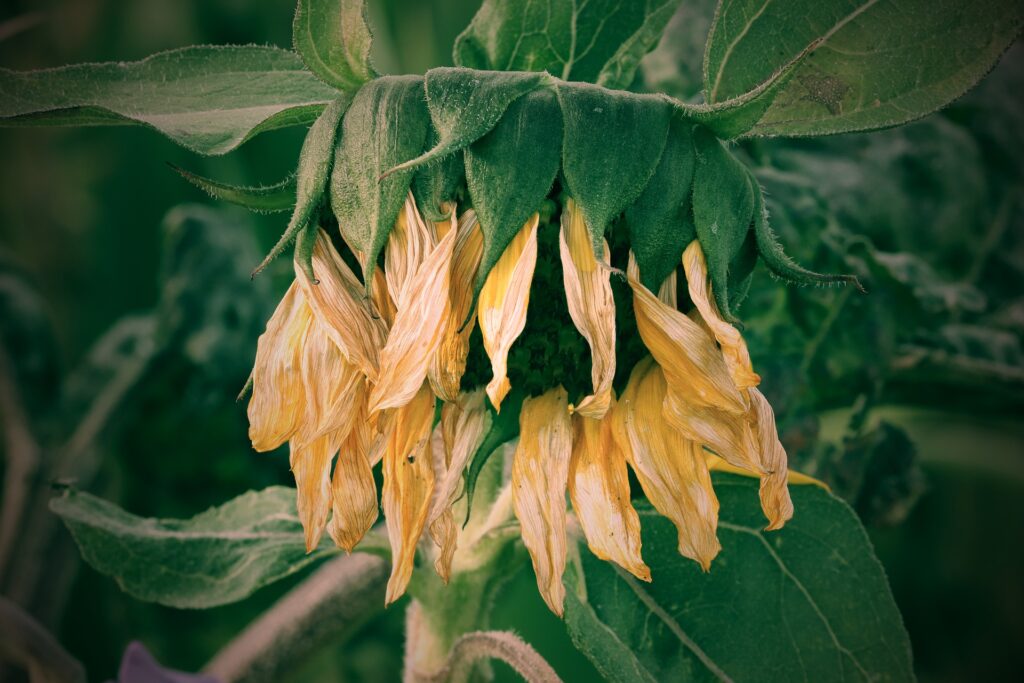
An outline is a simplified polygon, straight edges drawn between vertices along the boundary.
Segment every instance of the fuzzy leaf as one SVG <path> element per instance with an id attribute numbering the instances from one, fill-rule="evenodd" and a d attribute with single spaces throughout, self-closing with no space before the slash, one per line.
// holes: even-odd
<path id="1" fill-rule="evenodd" d="M 337 147 L 331 182 L 331 203 L 342 233 L 352 247 L 366 255 L 365 282 L 370 284 L 377 257 L 384 245 L 408 193 L 413 177 L 413 171 L 398 172 L 379 180 L 384 172 L 400 163 L 417 156 L 423 151 L 429 128 L 429 118 L 424 97 L 422 76 L 387 76 L 370 81 L 358 91 L 343 121 L 340 143 Z"/>
<path id="2" fill-rule="evenodd" d="M 723 316 L 732 319 L 728 285 L 730 264 L 739 253 L 750 228 L 754 207 L 754 199 L 745 167 L 704 127 L 695 127 L 693 136 L 696 158 L 693 197 L 693 210 L 696 232 L 707 260 L 708 271 L 716 301 Z"/>
<path id="3" fill-rule="evenodd" d="M 723 102 L 753 89 L 816 40 L 821 42 L 813 57 L 802 63 L 751 133 L 765 135 L 821 135 L 894 126 L 927 115 L 960 96 L 990 70 L 1021 30 L 1024 6 L 1017 0 L 966 3 L 961 0 L 906 0 L 898 3 L 875 0 L 844 0 L 838 3 L 806 0 L 772 3 L 761 0 L 722 0 L 709 38 L 705 64 L 705 89 L 709 103 Z"/>
<path id="4" fill-rule="evenodd" d="M 0 126 L 143 124 L 155 128 L 178 143 L 198 153 L 214 155 L 227 153 L 258 133 L 282 127 L 309 124 L 338 93 L 309 74 L 295 53 L 271 47 L 240 46 L 232 47 L 190 47 L 156 54 L 139 62 L 86 64 L 23 73 L 0 68 Z"/>
<path id="5" fill-rule="evenodd" d="M 448 217 L 440 210 L 444 203 L 457 200 L 460 187 L 464 184 L 465 176 L 464 163 L 461 155 L 454 154 L 421 166 L 416 170 L 412 184 L 412 191 L 418 207 L 425 219 L 435 222 L 443 221 Z M 435 146 L 437 140 L 436 133 L 431 129 L 428 133 L 429 147 Z"/>
<path id="6" fill-rule="evenodd" d="M 511 104 L 505 115 L 491 132 L 467 148 L 464 153 L 467 185 L 483 234 L 483 254 L 475 289 L 479 292 L 492 268 L 512 239 L 532 214 L 539 210 L 557 175 L 561 150 L 562 120 L 555 96 L 550 90 L 537 90 L 519 98 Z"/>
<path id="7" fill-rule="evenodd" d="M 563 142 L 563 173 L 570 193 L 579 203 L 595 247 L 595 253 L 600 253 L 604 233 L 611 221 L 639 197 L 656 169 L 666 143 L 672 108 L 668 101 L 657 97 L 620 93 L 595 86 L 576 84 L 561 84 L 558 89 L 559 99 L 565 123 L 565 134 Z"/>
<path id="8" fill-rule="evenodd" d="M 440 67 L 427 72 L 425 79 L 426 96 L 433 127 L 438 136 L 436 144 L 428 151 L 416 158 L 399 165 L 390 172 L 414 168 L 461 150 L 493 129 L 512 101 L 540 86 L 544 76 L 538 73 L 481 71 L 461 68 Z"/>
<path id="9" fill-rule="evenodd" d="M 98 571 L 115 579 L 126 592 L 139 599 L 179 608 L 208 608 L 241 600 L 263 586 L 292 574 L 334 552 L 333 547 L 306 554 L 302 528 L 297 515 L 294 488 L 271 487 L 257 492 L 248 492 L 219 507 L 210 509 L 187 520 L 141 518 L 127 512 L 110 502 L 83 492 L 70 491 L 50 502 L 51 509 L 65 522 L 86 561 Z"/>
<path id="10" fill-rule="evenodd" d="M 681 0 L 639 0 L 628 2 L 617 0 L 591 0 L 587 3 L 568 0 L 540 0 L 532 3 L 519 0 L 485 0 L 471 23 L 455 41 L 454 61 L 459 66 L 506 71 L 546 71 L 565 80 L 596 82 L 610 88 L 626 88 L 631 84 L 640 60 L 656 43 Z"/>
<path id="11" fill-rule="evenodd" d="M 372 36 L 366 17 L 366 3 L 362 0 L 299 0 L 293 23 L 293 41 L 295 48 L 308 68 L 324 82 L 341 90 L 353 91 L 376 75 L 369 60 L 372 41 Z"/>
<path id="12" fill-rule="evenodd" d="M 594 558 L 581 543 L 580 560 L 567 571 L 566 626 L 574 642 L 608 681 L 795 681 L 914 681 L 909 641 L 882 569 L 859 520 L 846 504 L 817 486 L 791 486 L 796 515 L 781 531 L 764 532 L 756 480 L 725 474 L 714 474 L 715 489 L 722 506 L 718 534 L 723 547 L 708 573 L 676 554 L 676 529 L 645 503 L 636 505 L 643 527 L 644 558 L 652 570 L 653 582 L 644 584 L 609 563 Z"/>
<path id="13" fill-rule="evenodd" d="M 644 285 L 654 292 L 674 269 L 680 265 L 682 253 L 689 242 L 695 238 L 695 230 L 691 216 L 691 196 L 695 162 L 692 135 L 693 124 L 679 117 L 673 117 L 665 147 L 655 173 L 637 200 L 624 214 L 629 232 L 630 247 L 635 253 Z"/>
<path id="14" fill-rule="evenodd" d="M 205 192 L 214 199 L 232 203 L 260 213 L 270 213 L 290 210 L 294 206 L 296 197 L 296 179 L 293 174 L 278 182 L 267 186 L 241 186 L 233 185 L 200 176 L 171 164 L 173 169 L 189 182 Z"/>

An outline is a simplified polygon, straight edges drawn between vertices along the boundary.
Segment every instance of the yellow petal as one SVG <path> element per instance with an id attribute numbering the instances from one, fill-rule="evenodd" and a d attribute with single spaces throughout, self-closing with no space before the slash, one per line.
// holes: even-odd
<path id="1" fill-rule="evenodd" d="M 511 347 L 525 327 L 531 283 L 537 258 L 537 228 L 540 214 L 535 213 L 515 236 L 489 274 L 481 291 L 478 303 L 478 317 L 485 349 L 491 361 L 493 377 L 486 387 L 487 394 L 496 410 L 500 410 L 500 405 L 510 389 L 510 383 L 507 377 L 507 357 Z"/>
<path id="2" fill-rule="evenodd" d="M 471 208 L 459 219 L 451 269 L 451 280 L 449 288 L 449 306 L 447 320 L 444 324 L 444 333 L 441 342 L 432 358 L 428 376 L 435 394 L 444 401 L 457 400 L 469 350 L 469 340 L 475 326 L 475 317 L 471 317 L 473 302 L 473 287 L 482 257 L 483 236 L 475 213 Z"/>
<path id="3" fill-rule="evenodd" d="M 301 357 L 301 376 L 305 391 L 306 412 L 300 428 L 292 438 L 302 443 L 309 443 L 329 432 L 337 432 L 343 437 L 348 435 L 359 411 L 359 403 L 351 398 L 359 391 L 365 380 L 358 368 L 347 362 L 341 352 L 328 335 L 326 327 L 317 319 L 313 319 L 308 326 L 303 339 Z"/>
<path id="4" fill-rule="evenodd" d="M 372 382 L 376 380 L 378 369 L 378 349 L 382 347 L 385 339 L 385 328 L 381 319 L 376 317 L 365 299 L 364 287 L 341 258 L 324 232 L 320 231 L 315 244 L 312 260 L 314 271 L 320 283 L 310 282 L 300 267 L 296 265 L 296 279 L 317 318 L 325 324 L 328 334 L 350 363 L 358 367 Z"/>
<path id="5" fill-rule="evenodd" d="M 630 501 L 630 489 L 625 455 L 613 439 L 610 419 L 599 420 L 575 415 L 575 435 L 569 472 L 568 485 L 572 505 L 592 552 L 601 559 L 613 561 L 642 580 L 651 581 L 650 570 L 641 559 L 640 520 Z"/>
<path id="6" fill-rule="evenodd" d="M 256 451 L 270 451 L 281 445 L 297 431 L 305 414 L 305 398 L 300 371 L 303 339 L 312 320 L 312 313 L 301 292 L 297 283 L 293 282 L 267 324 L 266 330 L 259 338 L 252 376 L 253 380 L 252 394 L 248 406 L 249 436 Z"/>
<path id="7" fill-rule="evenodd" d="M 482 443 L 491 426 L 491 416 L 486 407 L 484 391 L 478 390 L 471 393 L 460 395 L 456 401 L 443 405 L 437 442 L 432 444 L 432 451 L 436 484 L 428 518 L 429 532 L 440 551 L 435 563 L 435 569 L 446 584 L 450 576 L 451 563 L 457 546 L 458 530 L 451 507 L 458 496 L 463 473 L 470 459 Z"/>
<path id="8" fill-rule="evenodd" d="M 705 258 L 698 240 L 693 240 L 683 254 L 683 264 L 686 275 L 690 297 L 720 345 L 729 372 L 735 384 L 741 391 L 759 384 L 760 378 L 753 370 L 747 346 L 740 333 L 736 328 L 721 317 L 713 297 L 708 277 Z"/>
<path id="9" fill-rule="evenodd" d="M 383 459 L 383 475 L 384 479 L 382 499 L 388 534 L 392 550 L 392 570 L 387 587 L 386 604 L 394 602 L 404 593 L 412 573 L 416 547 L 424 527 L 434 485 L 434 476 L 428 450 L 431 425 L 434 413 L 434 397 L 425 381 L 411 401 L 401 408 L 394 410 L 395 420 Z"/>
<path id="10" fill-rule="evenodd" d="M 339 446 L 342 437 L 335 433 L 328 433 L 307 444 L 302 444 L 293 440 L 290 444 L 290 463 L 292 472 L 296 482 L 298 515 L 304 529 L 307 553 L 313 551 L 318 545 L 331 509 L 331 461 Z"/>
<path id="11" fill-rule="evenodd" d="M 339 452 L 332 479 L 333 514 L 328 530 L 336 544 L 350 553 L 378 518 L 378 504 L 376 486 L 373 476 L 370 461 L 371 429 L 366 419 L 365 396 L 361 388 L 350 397 L 352 401 L 360 406 L 357 417 Z"/>
<path id="12" fill-rule="evenodd" d="M 385 268 L 387 287 L 391 298 L 396 308 L 401 308 L 401 301 L 420 266 L 434 248 L 437 242 L 435 232 L 424 220 L 417 209 L 412 193 L 410 192 L 392 230 L 389 234 L 385 249 Z"/>
<path id="13" fill-rule="evenodd" d="M 732 380 L 719 349 L 712 338 L 697 324 L 682 313 L 660 300 L 641 283 L 636 258 L 630 253 L 627 278 L 634 294 L 634 307 L 638 330 L 647 348 L 664 371 L 669 388 L 669 400 L 683 400 L 696 405 L 714 407 L 740 414 L 746 412 L 747 402 Z"/>
<path id="14" fill-rule="evenodd" d="M 663 417 L 662 408 L 668 388 L 663 372 L 649 356 L 636 365 L 625 391 L 610 415 L 614 438 L 626 456 L 648 499 L 658 512 L 672 521 L 678 531 L 678 549 L 681 554 L 697 561 L 706 572 L 721 547 L 716 536 L 719 506 L 701 450 L 700 446 L 684 438 L 667 424 Z"/>
<path id="15" fill-rule="evenodd" d="M 450 268 L 457 231 L 452 230 L 426 256 L 416 269 L 400 297 L 394 323 L 388 335 L 387 341 L 380 353 L 380 374 L 369 400 L 371 414 L 381 410 L 400 407 L 409 402 L 420 388 L 427 374 L 427 369 L 443 337 L 449 309 Z"/>
<path id="16" fill-rule="evenodd" d="M 592 241 L 581 212 L 570 198 L 563 209 L 560 237 L 560 251 L 564 285 L 570 316 L 577 329 L 587 341 L 591 349 L 593 394 L 584 398 L 573 410 L 583 416 L 598 419 L 604 416 L 611 404 L 611 387 L 615 372 L 615 307 L 610 280 L 609 248 L 605 241 L 600 263 L 595 256 Z"/>
<path id="17" fill-rule="evenodd" d="M 663 409 L 663 414 L 667 422 L 685 438 L 709 448 L 735 466 L 745 468 L 756 473 L 762 473 L 760 450 L 748 414 L 739 415 L 715 408 L 694 405 L 679 397 L 673 396 L 667 396 Z"/>
<path id="18" fill-rule="evenodd" d="M 521 535 L 531 557 L 541 595 L 551 610 L 557 615 L 562 616 L 565 591 L 562 582 L 566 559 L 566 491 L 569 465 L 572 449 L 572 430 L 565 389 L 551 389 L 540 397 L 525 399 L 520 416 L 520 436 L 513 460 L 511 482 L 514 510 L 521 526 Z"/>
<path id="19" fill-rule="evenodd" d="M 658 299 L 667 306 L 674 310 L 678 309 L 677 280 L 677 271 L 673 270 L 661 285 L 658 292 Z"/>
<path id="20" fill-rule="evenodd" d="M 747 477 L 752 477 L 759 476 L 746 469 L 735 467 L 720 457 L 709 451 L 705 451 L 704 455 L 709 471 L 713 472 L 717 471 L 729 473 Z M 827 491 L 831 491 L 830 487 L 824 482 L 809 475 L 789 469 L 787 476 L 787 483 L 790 485 L 814 485 Z"/>
<path id="21" fill-rule="evenodd" d="M 788 463 L 787 455 L 778 437 L 774 413 L 768 401 L 755 387 L 750 390 L 751 400 L 751 414 L 760 447 L 761 468 L 764 473 L 761 478 L 760 495 L 763 510 L 769 521 L 768 530 L 780 529 L 793 515 L 793 506 L 787 485 Z"/>

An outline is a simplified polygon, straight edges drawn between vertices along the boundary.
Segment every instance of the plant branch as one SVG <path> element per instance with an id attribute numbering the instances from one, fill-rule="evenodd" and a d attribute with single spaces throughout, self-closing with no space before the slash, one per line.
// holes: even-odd
<path id="1" fill-rule="evenodd" d="M 0 630 L 4 635 L 0 640 L 0 661 L 9 662 L 25 670 L 31 683 L 86 683 L 85 670 L 80 663 L 62 648 L 49 632 L 19 607 L 5 597 L 0 596 Z"/>

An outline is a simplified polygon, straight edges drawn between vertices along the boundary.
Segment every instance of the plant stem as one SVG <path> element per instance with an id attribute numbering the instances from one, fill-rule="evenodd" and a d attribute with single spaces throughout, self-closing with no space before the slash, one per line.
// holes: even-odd
<path id="1" fill-rule="evenodd" d="M 0 662 L 10 662 L 25 670 L 31 683 L 85 683 L 86 678 L 84 669 L 81 664 L 61 647 L 51 634 L 29 615 L 8 599 L 0 596 L 0 630 L 4 635 L 0 640 Z"/>

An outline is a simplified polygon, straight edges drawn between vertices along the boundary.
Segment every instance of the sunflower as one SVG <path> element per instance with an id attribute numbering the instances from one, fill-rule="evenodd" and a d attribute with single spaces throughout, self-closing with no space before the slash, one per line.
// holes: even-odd
<path id="1" fill-rule="evenodd" d="M 563 610 L 567 525 L 566 497 L 592 552 L 649 582 L 652 574 L 642 558 L 639 516 L 631 504 L 629 472 L 631 468 L 650 503 L 678 528 L 678 551 L 707 571 L 720 548 L 716 535 L 718 503 L 708 471 L 721 468 L 760 477 L 760 499 L 770 529 L 779 529 L 794 513 L 787 487 L 787 456 L 777 436 L 773 410 L 760 391 L 743 336 L 717 309 L 700 243 L 694 239 L 684 251 L 681 266 L 692 311 L 680 311 L 677 268 L 654 293 L 643 284 L 635 256 L 628 251 L 624 270 L 613 267 L 608 241 L 596 245 L 576 201 L 563 198 L 557 227 L 561 288 L 547 280 L 531 300 L 540 249 L 539 233 L 551 226 L 536 212 L 520 228 L 476 291 L 485 240 L 475 211 L 445 204 L 443 221 L 426 221 L 410 192 L 384 247 L 383 268 L 367 268 L 366 256 L 319 230 L 313 235 L 311 270 L 296 261 L 295 278 L 259 339 L 248 411 L 253 448 L 264 452 L 288 443 L 307 549 L 316 549 L 326 529 L 337 545 L 350 552 L 378 519 L 378 497 L 372 469 L 382 462 L 381 504 L 393 554 L 386 600 L 390 604 L 404 593 L 411 577 L 416 549 L 426 531 L 435 547 L 435 570 L 447 582 L 460 533 L 453 512 L 468 464 L 489 433 L 495 415 L 511 401 L 510 352 L 525 332 L 529 310 L 548 318 L 562 296 L 569 320 L 589 352 L 590 371 L 584 387 L 529 385 L 533 396 L 522 399 L 511 471 L 511 502 L 545 602 L 559 616 Z M 617 308 L 630 307 L 644 352 L 630 363 L 628 380 L 617 397 Z M 628 294 L 618 307 L 614 284 Z M 361 282 L 354 268 L 370 274 Z"/>

